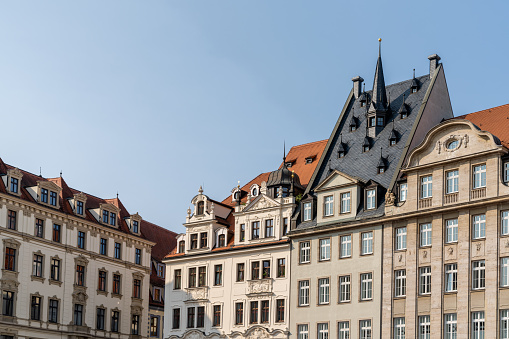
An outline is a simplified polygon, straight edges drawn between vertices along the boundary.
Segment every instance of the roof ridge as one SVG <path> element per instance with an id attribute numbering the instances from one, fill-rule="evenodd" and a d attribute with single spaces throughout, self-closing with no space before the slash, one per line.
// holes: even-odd
<path id="1" fill-rule="evenodd" d="M 412 81 L 414 78 L 410 78 L 412 79 L 409 79 L 401 81 L 394 83 L 392 83 L 388 85 L 386 85 L 386 90 L 389 86 L 390 87 L 401 84 L 407 82 Z M 415 78 L 416 79 L 418 80 L 422 78 L 429 77 L 429 74 L 425 75 L 423 75 Z M 367 91 L 365 92 L 368 93 L 372 92 L 372 90 L 371 90 Z"/>
<path id="2" fill-rule="evenodd" d="M 500 108 L 505 106 L 509 106 L 509 103 L 508 103 L 506 104 L 505 104 L 488 108 L 473 112 L 469 113 L 468 113 L 451 118 L 452 119 L 456 119 L 464 117 L 468 115 L 479 113 L 491 110 L 491 109 L 495 109 Z"/>
<path id="3" fill-rule="evenodd" d="M 303 144 L 292 146 L 290 150 L 293 148 L 303 147 L 304 146 L 310 145 L 316 143 L 327 141 L 328 141 L 328 139 L 324 139 L 322 140 L 316 141 Z"/>
<path id="4" fill-rule="evenodd" d="M 142 219 L 142 221 L 151 225 L 152 226 L 154 226 L 163 230 L 167 232 L 171 233 L 175 235 L 177 235 L 180 233 L 177 233 L 166 228 L 149 221 L 148 221 L 144 219 Z"/>

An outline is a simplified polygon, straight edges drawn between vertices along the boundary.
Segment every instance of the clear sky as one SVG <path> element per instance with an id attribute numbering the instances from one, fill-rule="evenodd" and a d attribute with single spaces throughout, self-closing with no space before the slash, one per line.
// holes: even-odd
<path id="1" fill-rule="evenodd" d="M 366 88 L 371 90 L 380 36 L 386 84 L 411 79 L 413 67 L 419 76 L 428 73 L 428 56 L 436 52 L 442 57 L 455 116 L 508 103 L 509 1 L 342 1 L 266 0 L 98 1 L 12 1 L 0 0 L 0 85 L 1 157 L 5 162 L 34 173 L 42 166 L 43 177 L 57 177 L 60 172 L 71 187 L 105 198 L 119 197 L 130 212 L 139 212 L 142 218 L 182 233 L 187 209 L 200 184 L 212 199 L 223 200 L 240 179 L 243 184 L 260 173 L 276 169 L 282 158 L 284 139 L 289 146 L 328 138 L 352 86 L 351 78 L 360 74 L 366 81 Z"/>

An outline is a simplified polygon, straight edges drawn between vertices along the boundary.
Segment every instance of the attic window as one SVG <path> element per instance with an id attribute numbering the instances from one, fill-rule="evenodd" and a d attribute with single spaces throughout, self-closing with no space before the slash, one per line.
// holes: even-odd
<path id="1" fill-rule="evenodd" d="M 218 247 L 223 247 L 227 246 L 225 244 L 225 236 L 226 235 L 222 234 L 220 236 L 219 234 L 218 241 Z"/>
<path id="2" fill-rule="evenodd" d="M 397 143 L 395 138 L 391 138 L 390 141 L 390 146 L 393 146 L 397 144 L 395 143 Z"/>
<path id="3" fill-rule="evenodd" d="M 372 189 L 370 189 L 366 190 L 366 209 L 375 209 L 376 207 L 376 189 L 374 188 Z"/>
<path id="4" fill-rule="evenodd" d="M 369 126 L 371 127 L 375 127 L 376 121 L 375 117 L 371 117 L 370 119 L 369 117 Z"/>
<path id="5" fill-rule="evenodd" d="M 178 253 L 184 253 L 185 251 L 185 242 L 186 241 L 182 240 L 180 241 L 179 242 Z"/>
<path id="6" fill-rule="evenodd" d="M 385 168 L 383 167 L 379 167 L 378 170 L 378 174 L 381 174 L 385 172 Z"/>
<path id="7" fill-rule="evenodd" d="M 377 117 L 377 126 L 384 126 L 384 118 L 382 117 Z"/>
<path id="8" fill-rule="evenodd" d="M 312 163 L 314 159 L 314 157 L 308 157 L 306 158 L 305 159 L 305 163 L 308 164 Z"/>
<path id="9" fill-rule="evenodd" d="M 251 196 L 254 197 L 258 196 L 259 190 L 258 192 L 258 187 L 256 186 L 252 188 L 251 192 Z"/>
<path id="10" fill-rule="evenodd" d="M 365 102 L 363 101 L 360 102 L 360 107 L 364 107 L 365 106 Z"/>
<path id="11" fill-rule="evenodd" d="M 345 156 L 345 152 L 343 151 L 339 151 L 338 154 L 338 158 L 343 158 Z"/>
<path id="12" fill-rule="evenodd" d="M 368 152 L 370 149 L 369 145 L 363 145 L 363 152 Z"/>
<path id="13" fill-rule="evenodd" d="M 351 125 L 350 128 L 350 132 L 352 132 L 356 130 L 356 125 Z"/>
<path id="14" fill-rule="evenodd" d="M 293 161 L 291 162 L 286 162 L 285 165 L 287 167 L 292 167 L 293 163 Z"/>
<path id="15" fill-rule="evenodd" d="M 11 182 L 10 191 L 13 193 L 18 193 L 19 183 L 19 179 L 15 178 L 11 178 Z"/>
<path id="16" fill-rule="evenodd" d="M 83 211 L 84 205 L 83 201 L 77 201 L 76 208 L 76 213 L 80 215 L 83 215 Z"/>
<path id="17" fill-rule="evenodd" d="M 202 201 L 198 202 L 197 207 L 197 215 L 203 215 L 204 213 L 204 203 L 205 202 Z M 236 193 L 237 195 L 237 192 Z"/>
<path id="18" fill-rule="evenodd" d="M 407 118 L 408 114 L 406 112 L 402 112 L 404 113 L 401 113 L 401 119 L 403 119 Z"/>
<path id="19" fill-rule="evenodd" d="M 416 93 L 417 92 L 417 88 L 416 87 L 412 87 L 411 89 L 411 93 Z"/>
<path id="20" fill-rule="evenodd" d="M 133 225 L 132 227 L 133 233 L 139 233 L 139 225 L 138 221 L 134 220 L 133 221 Z"/>

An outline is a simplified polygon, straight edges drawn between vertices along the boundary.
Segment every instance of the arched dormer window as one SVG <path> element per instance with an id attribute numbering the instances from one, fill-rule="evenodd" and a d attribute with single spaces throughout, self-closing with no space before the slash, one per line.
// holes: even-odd
<path id="1" fill-rule="evenodd" d="M 225 234 L 220 234 L 218 238 L 218 247 L 225 247 L 226 245 L 226 239 Z"/>
<path id="2" fill-rule="evenodd" d="M 180 241 L 179 242 L 178 253 L 184 253 L 185 251 L 185 242 L 186 241 L 182 240 Z"/>
<path id="3" fill-rule="evenodd" d="M 251 196 L 254 197 L 258 196 L 260 191 L 258 185 L 255 184 L 251 186 Z"/>
<path id="4" fill-rule="evenodd" d="M 204 201 L 200 201 L 199 203 L 198 201 L 197 208 L 197 215 L 203 215 L 204 213 Z"/>

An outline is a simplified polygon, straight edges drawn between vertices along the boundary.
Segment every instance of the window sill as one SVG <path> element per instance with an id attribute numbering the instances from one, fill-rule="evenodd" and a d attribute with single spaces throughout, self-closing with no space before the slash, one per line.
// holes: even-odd
<path id="1" fill-rule="evenodd" d="M 350 256 L 339 257 L 340 260 L 347 259 L 351 259 L 352 258 L 351 254 Z"/>
<path id="2" fill-rule="evenodd" d="M 318 263 L 324 263 L 332 261 L 329 259 L 331 258 L 327 259 L 324 259 L 318 260 Z"/>
<path id="3" fill-rule="evenodd" d="M 372 297 L 371 299 L 361 299 L 358 301 L 362 303 L 363 302 L 372 302 L 373 301 Z"/>
<path id="4" fill-rule="evenodd" d="M 457 290 L 455 291 L 444 291 L 444 295 L 455 295 L 459 292 Z"/>
<path id="5" fill-rule="evenodd" d="M 52 285 L 56 285 L 60 286 L 62 285 L 62 281 L 52 280 L 54 279 L 49 279 L 49 284 Z"/>
<path id="6" fill-rule="evenodd" d="M 309 303 L 308 305 L 299 305 L 296 307 L 303 308 L 310 307 Z"/>
<path id="7" fill-rule="evenodd" d="M 315 305 L 318 307 L 324 306 L 328 306 L 331 304 L 329 303 L 323 303 L 321 304 L 319 303 Z"/>
<path id="8" fill-rule="evenodd" d="M 38 281 L 42 283 L 44 283 L 45 279 L 45 278 L 37 276 L 31 275 L 31 281 Z"/>
<path id="9" fill-rule="evenodd" d="M 306 262 L 299 262 L 299 265 L 307 265 L 311 263 L 310 261 Z"/>
<path id="10" fill-rule="evenodd" d="M 374 252 L 370 252 L 372 253 L 368 253 L 362 254 L 361 252 L 360 256 L 370 256 L 374 255 Z"/>
<path id="11" fill-rule="evenodd" d="M 350 304 L 351 302 L 351 300 L 346 300 L 344 301 L 338 301 L 338 305 L 345 304 Z"/>
<path id="12" fill-rule="evenodd" d="M 402 296 L 395 296 L 392 298 L 396 300 L 401 299 L 406 299 L 406 295 Z"/>
<path id="13" fill-rule="evenodd" d="M 97 295 L 101 295 L 108 296 L 108 292 L 107 291 L 97 290 L 96 289 Z"/>
<path id="14" fill-rule="evenodd" d="M 408 250 L 405 248 L 403 249 L 395 249 L 394 251 L 395 253 L 400 252 L 405 252 Z"/>
<path id="15" fill-rule="evenodd" d="M 112 293 L 111 296 L 112 297 L 121 299 L 122 298 L 122 294 L 120 294 Z"/>

